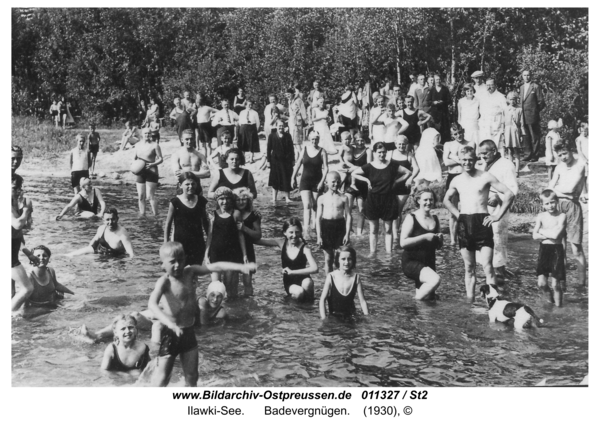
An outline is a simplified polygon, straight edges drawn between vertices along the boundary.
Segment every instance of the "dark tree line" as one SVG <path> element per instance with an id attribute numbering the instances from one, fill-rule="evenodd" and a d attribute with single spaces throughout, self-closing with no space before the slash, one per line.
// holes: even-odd
<path id="1" fill-rule="evenodd" d="M 481 70 L 496 77 L 500 91 L 504 93 L 520 85 L 520 71 L 527 66 L 545 90 L 548 104 L 543 121 L 562 117 L 567 125 L 588 115 L 588 9 L 533 9 L 511 8 L 479 9 L 450 8 L 442 9 L 417 8 L 389 9 L 256 9 L 12 9 L 12 99 L 14 114 L 30 111 L 35 99 L 50 103 L 50 97 L 63 95 L 76 101 L 84 118 L 100 121 L 132 114 L 141 100 L 153 95 L 170 107 L 173 97 L 186 90 L 205 93 L 214 104 L 221 97 L 233 98 L 240 85 L 255 99 L 260 113 L 270 93 L 280 94 L 289 87 L 298 83 L 307 93 L 316 78 L 330 95 L 340 94 L 347 83 L 395 81 L 407 88 L 409 73 L 440 72 L 456 100 L 460 95 L 460 88 L 474 70 Z"/>

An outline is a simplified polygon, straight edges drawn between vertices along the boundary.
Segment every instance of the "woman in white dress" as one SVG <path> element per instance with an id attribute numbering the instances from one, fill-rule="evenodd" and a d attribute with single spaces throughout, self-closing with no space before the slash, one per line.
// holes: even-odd
<path id="1" fill-rule="evenodd" d="M 417 185 L 422 181 L 434 182 L 435 181 L 442 182 L 442 173 L 440 163 L 435 148 L 440 143 L 441 135 L 435 128 L 428 128 L 423 132 L 419 147 L 416 151 L 415 155 L 415 159 L 419 167 L 419 173 L 414 177 L 414 181 Z"/>
<path id="2" fill-rule="evenodd" d="M 463 89 L 465 96 L 458 101 L 458 121 L 464 130 L 464 139 L 469 142 L 473 142 L 477 148 L 478 152 L 479 141 L 479 132 L 478 121 L 480 116 L 479 107 L 479 100 L 474 96 L 475 92 L 474 88 L 472 84 L 464 84 Z"/>
<path id="3" fill-rule="evenodd" d="M 335 155 L 337 152 L 330 132 L 328 120 L 330 119 L 329 114 L 329 110 L 325 109 L 324 100 L 322 97 L 317 100 L 317 108 L 312 108 L 312 118 L 314 129 L 319 135 L 319 145 L 330 155 Z"/>

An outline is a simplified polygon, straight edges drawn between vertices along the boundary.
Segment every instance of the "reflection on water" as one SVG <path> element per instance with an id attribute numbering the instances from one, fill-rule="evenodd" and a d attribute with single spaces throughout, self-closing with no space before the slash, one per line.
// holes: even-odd
<path id="1" fill-rule="evenodd" d="M 575 271 L 569 271 L 569 289 L 564 308 L 557 309 L 538 298 L 534 273 L 538 245 L 528 236 L 511 236 L 509 263 L 516 276 L 509 281 L 509 298 L 527 303 L 547 322 L 545 327 L 520 334 L 501 324 L 490 324 L 482 299 L 471 305 L 464 303 L 463 267 L 459 252 L 446 246 L 438 254 L 438 270 L 443 280 L 437 303 L 414 301 L 414 283 L 402 275 L 399 253 L 368 258 L 368 238 L 364 237 L 353 240 L 359 255 L 358 266 L 371 315 L 346 323 L 335 319 L 319 320 L 318 299 L 311 305 L 295 305 L 284 297 L 279 252 L 271 248 L 256 247 L 259 269 L 255 282 L 255 297 L 226 303 L 232 318 L 225 323 L 197 330 L 200 350 L 200 386 L 531 386 L 546 378 L 551 385 L 576 385 L 588 372 L 588 296 L 574 289 Z M 84 323 L 94 330 L 107 325 L 117 314 L 146 309 L 149 295 L 161 272 L 158 250 L 163 237 L 162 226 L 168 204 L 175 191 L 173 187 L 161 187 L 157 190 L 161 219 L 138 218 L 135 186 L 99 184 L 107 204 L 118 208 L 121 222 L 132 235 L 136 257 L 132 260 L 91 255 L 70 259 L 57 255 L 88 244 L 100 222 L 77 220 L 54 221 L 55 216 L 70 198 L 69 179 L 26 178 L 25 189 L 35 202 L 34 227 L 26 237 L 28 248 L 44 243 L 55 253 L 51 260 L 60 281 L 76 292 L 76 296 L 68 296 L 55 311 L 28 311 L 25 318 L 12 323 L 12 371 L 14 386 L 127 386 L 135 384 L 136 377 L 123 373 L 101 373 L 99 368 L 105 344 L 87 344 L 74 339 L 67 331 Z M 265 237 L 280 236 L 281 223 L 291 215 L 302 217 L 301 204 L 272 206 L 265 196 L 254 203 L 263 215 L 263 230 Z M 183 385 L 182 371 L 178 360 L 170 383 Z M 317 298 L 325 280 L 322 270 L 315 278 Z M 200 278 L 200 291 L 204 293 L 209 280 Z M 142 331 L 139 337 L 149 342 L 149 331 Z M 312 246 L 321 267 L 323 256 Z"/>

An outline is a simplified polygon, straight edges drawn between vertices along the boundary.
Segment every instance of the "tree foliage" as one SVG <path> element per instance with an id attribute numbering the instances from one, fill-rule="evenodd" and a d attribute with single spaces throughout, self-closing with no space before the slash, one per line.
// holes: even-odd
<path id="1" fill-rule="evenodd" d="M 13 112 L 19 113 L 36 98 L 65 95 L 77 101 L 84 115 L 108 118 L 130 113 L 140 100 L 154 94 L 166 104 L 184 90 L 205 93 L 214 103 L 221 97 L 232 98 L 241 85 L 256 101 L 260 112 L 270 93 L 282 94 L 285 89 L 298 83 L 306 92 L 317 78 L 330 96 L 339 95 L 348 82 L 398 80 L 406 90 L 410 73 L 439 72 L 446 81 L 456 99 L 460 87 L 475 70 L 483 69 L 485 73 L 496 77 L 500 91 L 505 93 L 521 84 L 519 71 L 527 66 L 547 92 L 549 100 L 548 116 L 561 116 L 568 121 L 587 116 L 588 46 L 588 9 L 460 8 L 276 9 L 41 9 L 12 9 L 12 80 Z"/>

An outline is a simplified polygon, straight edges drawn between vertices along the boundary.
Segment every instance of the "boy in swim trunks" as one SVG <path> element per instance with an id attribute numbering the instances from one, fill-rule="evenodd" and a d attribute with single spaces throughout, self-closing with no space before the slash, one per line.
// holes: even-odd
<path id="1" fill-rule="evenodd" d="M 547 188 L 541 193 L 540 197 L 544 211 L 537 216 L 535 226 L 533 232 L 533 238 L 537 240 L 542 240 L 540 244 L 536 273 L 538 277 L 538 285 L 545 295 L 550 303 L 554 303 L 558 307 L 562 306 L 563 292 L 560 283 L 566 279 L 565 266 L 565 255 L 563 243 L 566 227 L 566 215 L 558 211 L 557 206 L 559 201 L 555 192 Z M 550 276 L 552 292 L 548 286 L 548 277 Z"/>
<path id="2" fill-rule="evenodd" d="M 326 177 L 327 192 L 317 199 L 317 212 L 316 221 L 317 243 L 323 250 L 325 261 L 325 269 L 326 275 L 333 271 L 333 267 L 334 251 L 343 245 L 348 244 L 352 225 L 352 220 L 349 203 L 346 197 L 339 192 L 341 185 L 341 178 L 338 172 L 334 171 L 329 171 Z"/>
<path id="3" fill-rule="evenodd" d="M 96 132 L 96 128 L 95 124 L 90 124 L 88 138 L 89 146 L 88 148 L 91 155 L 91 167 L 92 171 L 91 176 L 95 176 L 94 169 L 95 171 L 95 165 L 97 153 L 99 152 L 100 140 L 100 136 L 98 132 Z"/>
<path id="4" fill-rule="evenodd" d="M 514 195 L 507 186 L 500 182 L 490 173 L 474 169 L 477 158 L 474 149 L 470 146 L 465 146 L 459 150 L 459 157 L 463 171 L 460 175 L 452 180 L 444 198 L 444 205 L 458 220 L 457 236 L 465 267 L 465 283 L 467 298 L 470 302 L 474 301 L 476 278 L 475 272 L 476 264 L 475 253 L 480 250 L 482 264 L 486 278 L 486 284 L 496 284 L 494 270 L 492 264 L 494 242 L 492 224 L 499 221 L 508 210 L 514 199 Z M 489 195 L 491 186 L 502 196 L 502 203 L 500 209 L 490 215 L 487 208 Z M 460 210 L 452 203 L 452 199 L 457 193 L 460 200 Z"/>
<path id="5" fill-rule="evenodd" d="M 70 151 L 71 183 L 75 194 L 79 193 L 81 189 L 79 184 L 82 177 L 89 178 L 89 168 L 92 160 L 92 156 L 90 152 L 86 147 L 85 137 L 79 133 L 76 137 L 77 143 L 77 147 Z"/>
<path id="6" fill-rule="evenodd" d="M 196 275 L 206 275 L 212 272 L 233 271 L 245 273 L 256 271 L 256 264 L 252 263 L 244 264 L 239 264 L 227 262 L 218 262 L 207 265 L 193 265 L 185 266 L 185 254 L 181 243 L 175 242 L 166 242 L 161 246 L 160 253 L 163 269 L 167 273 L 159 278 L 149 300 L 148 306 L 158 320 L 166 327 L 163 331 L 159 350 L 157 368 L 151 381 L 154 386 L 166 386 L 169 381 L 176 357 L 180 355 L 186 386 L 196 387 L 198 377 L 198 347 L 193 327 L 198 308 L 195 295 L 196 287 Z M 160 299 L 164 297 L 161 310 L 159 306 Z"/>
<path id="7" fill-rule="evenodd" d="M 566 143 L 559 143 L 554 146 L 554 150 L 558 159 L 559 163 L 556 167 L 553 177 L 549 185 L 549 189 L 553 189 L 558 198 L 558 211 L 566 214 L 566 233 L 567 240 L 571 245 L 572 251 L 575 258 L 578 274 L 578 281 L 580 285 L 585 285 L 587 279 L 586 270 L 586 260 L 582 245 L 583 233 L 583 213 L 580 203 L 587 203 L 588 198 L 587 193 L 585 174 L 585 162 L 575 159 L 570 146 Z"/>

